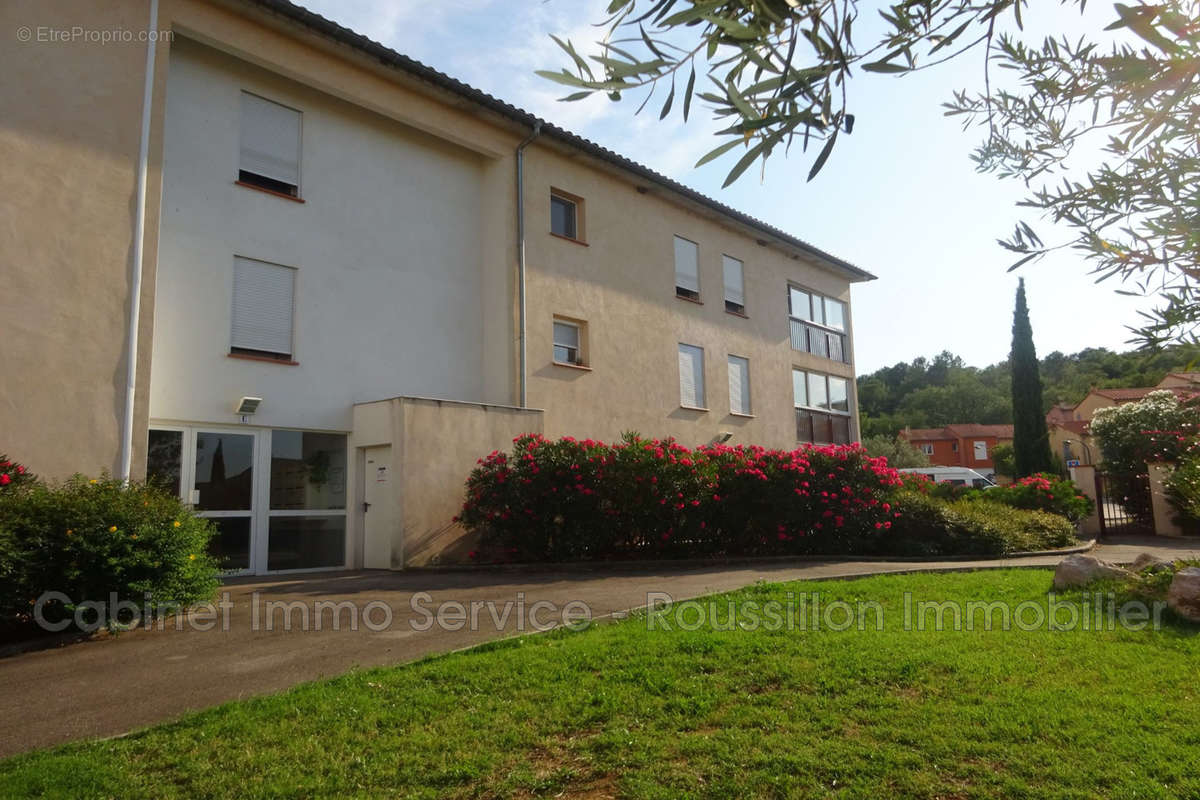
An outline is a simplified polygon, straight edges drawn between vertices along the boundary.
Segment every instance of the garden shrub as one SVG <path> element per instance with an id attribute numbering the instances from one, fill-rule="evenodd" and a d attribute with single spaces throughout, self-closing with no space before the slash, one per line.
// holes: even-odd
<path id="1" fill-rule="evenodd" d="M 880 540 L 874 554 L 925 557 L 961 555 L 1002 555 L 1016 552 L 1046 550 L 1069 546 L 1076 541 L 1075 527 L 1060 515 L 1022 509 L 990 501 L 994 489 L 965 499 L 949 502 L 915 491 L 902 491 L 895 500 L 895 507 L 899 513 L 890 536 Z"/>
<path id="2" fill-rule="evenodd" d="M 998 486 L 981 489 L 944 482 L 935 482 L 919 473 L 902 473 L 901 477 L 906 490 L 946 501 L 969 500 L 985 500 L 989 502 L 1027 510 L 1040 510 L 1065 517 L 1073 522 L 1077 522 L 1090 514 L 1094 508 L 1093 501 L 1082 494 L 1078 486 L 1067 478 L 1042 472 L 1028 477 L 1008 486 Z"/>
<path id="3" fill-rule="evenodd" d="M 1095 508 L 1093 501 L 1082 494 L 1078 486 L 1069 479 L 1046 473 L 1040 473 L 1021 479 L 1013 484 L 984 490 L 979 494 L 990 502 L 999 503 L 1021 509 L 1043 511 L 1065 517 L 1073 522 L 1077 522 L 1087 517 Z"/>
<path id="4" fill-rule="evenodd" d="M 480 535 L 485 559 L 544 561 L 847 552 L 863 549 L 864 543 L 887 532 L 895 519 L 889 500 L 900 478 L 882 459 L 870 458 L 860 446 L 808 447 L 789 452 L 753 447 L 715 445 L 689 449 L 669 439 L 646 440 L 631 434 L 615 445 L 567 437 L 552 442 L 536 434 L 516 438 L 511 456 L 497 450 L 481 460 L 467 481 L 467 497 L 458 521 Z"/>
<path id="5" fill-rule="evenodd" d="M 72 602 L 47 604 L 43 613 L 49 623 L 71 618 L 77 604 L 86 601 L 106 604 L 109 619 L 99 620 L 104 624 L 125 621 L 112 619 L 111 597 L 143 607 L 148 602 L 160 607 L 183 606 L 210 599 L 218 585 L 218 567 L 206 550 L 213 530 L 210 522 L 198 517 L 173 494 L 145 484 L 123 482 L 106 477 L 95 481 L 78 476 L 61 484 L 32 483 L 14 491 L 0 491 L 0 626 L 9 628 L 31 626 L 35 600 L 47 591 L 61 592 Z M 82 620 L 91 625 L 94 616 Z"/>
<path id="6" fill-rule="evenodd" d="M 859 446 L 806 447 L 791 451 L 717 445 L 689 449 L 671 440 L 646 440 L 632 434 L 615 444 L 567 438 L 551 441 L 537 434 L 517 437 L 511 455 L 497 450 L 481 460 L 467 481 L 467 497 L 458 521 L 480 537 L 479 561 L 555 561 L 817 554 L 938 555 L 990 555 L 1058 547 L 1074 541 L 1074 528 L 1066 518 L 989 502 L 992 492 L 966 491 L 966 499 L 944 500 L 935 496 L 939 488 L 923 477 L 902 476 Z M 1016 499 L 1042 491 L 1040 483 L 1011 494 Z"/>
<path id="7" fill-rule="evenodd" d="M 1189 457 L 1179 463 L 1174 470 L 1164 481 L 1164 488 L 1168 499 L 1179 513 L 1177 520 L 1187 533 L 1194 535 L 1200 527 L 1200 459 Z"/>
<path id="8" fill-rule="evenodd" d="M 0 453 L 0 491 L 14 489 L 34 481 L 36 477 L 25 466 L 11 460 L 7 455 Z"/>
<path id="9" fill-rule="evenodd" d="M 982 499 L 965 499 L 950 505 L 950 511 L 966 537 L 973 541 L 995 543 L 997 549 L 977 551 L 1001 554 L 1063 548 L 1078 542 L 1075 525 L 1063 516 L 1043 511 L 1022 509 Z"/>
<path id="10" fill-rule="evenodd" d="M 1125 509 L 1145 520 L 1152 518 L 1151 501 L 1146 465 L 1151 462 L 1175 462 L 1186 458 L 1198 449 L 1196 435 L 1200 418 L 1200 410 L 1193 404 L 1183 403 L 1169 390 L 1150 392 L 1140 401 L 1096 410 L 1090 428 L 1098 443 L 1109 482 L 1105 492 L 1114 498 L 1120 498 Z"/>

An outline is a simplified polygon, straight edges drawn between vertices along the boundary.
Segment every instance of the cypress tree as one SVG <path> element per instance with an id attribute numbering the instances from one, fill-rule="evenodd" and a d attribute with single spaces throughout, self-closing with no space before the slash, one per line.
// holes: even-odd
<path id="1" fill-rule="evenodd" d="M 1048 431 L 1043 409 L 1043 392 L 1026 299 L 1023 277 L 1019 282 L 1014 313 L 1011 361 L 1014 438 L 1013 444 L 1016 479 L 1043 471 L 1057 471 L 1050 452 Z"/>

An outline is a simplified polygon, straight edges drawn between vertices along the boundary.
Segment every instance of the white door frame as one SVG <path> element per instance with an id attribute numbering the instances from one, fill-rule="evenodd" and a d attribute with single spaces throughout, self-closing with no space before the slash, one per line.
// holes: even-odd
<path id="1" fill-rule="evenodd" d="M 208 518 L 235 517 L 249 517 L 251 521 L 248 569 L 223 572 L 225 576 L 271 575 L 345 570 L 356 556 L 351 539 L 361 539 L 356 535 L 355 516 L 350 507 L 344 512 L 336 510 L 277 510 L 272 512 L 270 507 L 271 441 L 272 428 L 238 425 L 194 423 L 159 423 L 151 420 L 147 428 L 154 430 L 174 431 L 182 433 L 180 476 L 180 499 L 200 516 Z M 202 511 L 193 509 L 192 495 L 195 485 L 195 463 L 197 434 L 210 433 L 253 436 L 252 467 L 254 472 L 250 511 Z M 270 571 L 268 561 L 270 520 L 272 516 L 339 516 L 344 513 L 346 521 L 343 565 Z M 347 502 L 352 495 L 350 480 L 357 474 L 347 474 Z M 352 470 L 348 453 L 347 471 Z"/>

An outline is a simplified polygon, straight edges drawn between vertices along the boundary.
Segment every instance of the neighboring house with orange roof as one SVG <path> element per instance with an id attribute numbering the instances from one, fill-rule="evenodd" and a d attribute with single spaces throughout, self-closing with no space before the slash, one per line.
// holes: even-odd
<path id="1" fill-rule="evenodd" d="M 1068 461 L 1077 460 L 1083 464 L 1099 463 L 1101 459 L 1099 448 L 1090 435 L 1090 423 L 1098 409 L 1140 401 L 1152 392 L 1166 390 L 1173 392 L 1181 400 L 1200 396 L 1200 372 L 1171 372 L 1155 386 L 1145 387 L 1094 388 L 1067 414 L 1067 405 L 1057 405 L 1046 415 L 1053 452 Z"/>
<path id="2" fill-rule="evenodd" d="M 1129 388 L 1093 388 L 1083 400 L 1075 406 L 1074 413 L 1076 420 L 1090 422 L 1098 409 L 1139 401 L 1152 392 L 1166 390 L 1171 391 L 1182 400 L 1200 395 L 1200 384 L 1189 384 L 1169 381 L 1180 379 L 1174 375 L 1168 375 L 1158 386 Z"/>
<path id="3" fill-rule="evenodd" d="M 940 428 L 924 429 L 906 429 L 900 433 L 903 438 L 930 458 L 931 464 L 938 466 L 958 466 L 972 469 L 993 480 L 995 475 L 993 451 L 997 444 L 1011 444 L 1013 437 L 1013 425 L 961 424 L 951 424 Z"/>
<path id="4" fill-rule="evenodd" d="M 1178 387 L 1189 388 L 1200 388 L 1200 372 L 1174 372 L 1168 374 L 1163 380 L 1159 382 L 1158 388 L 1174 388 Z"/>

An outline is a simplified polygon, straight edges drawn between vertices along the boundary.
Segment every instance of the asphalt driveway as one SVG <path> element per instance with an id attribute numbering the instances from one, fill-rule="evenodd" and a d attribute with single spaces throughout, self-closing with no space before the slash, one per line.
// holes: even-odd
<path id="1" fill-rule="evenodd" d="M 795 562 L 708 567 L 547 572 L 485 571 L 435 572 L 348 572 L 234 581 L 221 589 L 224 605 L 211 616 L 200 615 L 167 622 L 165 630 L 138 630 L 0 659 L 0 757 L 82 738 L 112 736 L 228 701 L 282 690 L 299 683 L 340 674 L 354 668 L 396 664 L 465 647 L 581 616 L 586 608 L 594 619 L 641 607 L 667 593 L 674 601 L 736 589 L 753 583 L 848 577 L 912 571 L 1055 565 L 1059 556 L 981 561 L 917 562 Z M 1102 545 L 1094 553 L 1104 559 L 1128 562 L 1145 549 L 1170 557 L 1200 557 L 1200 542 L 1156 539 Z"/>

